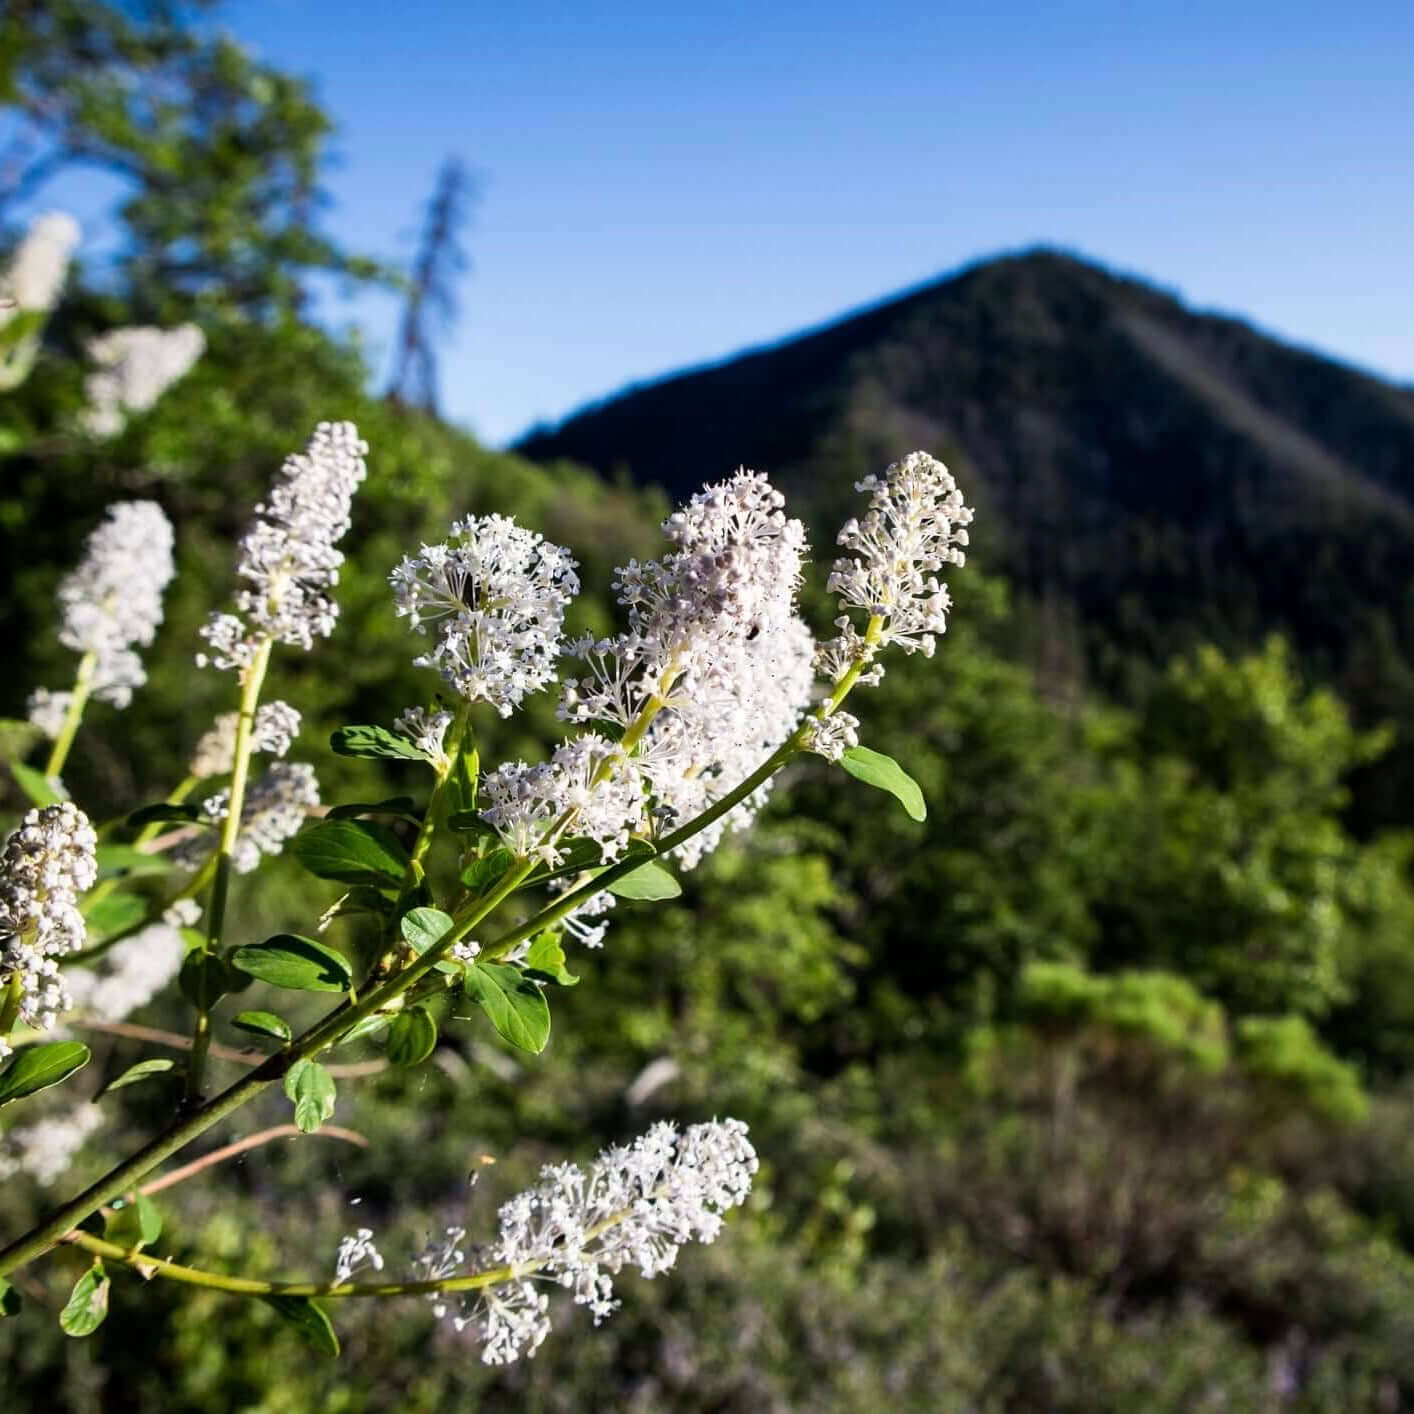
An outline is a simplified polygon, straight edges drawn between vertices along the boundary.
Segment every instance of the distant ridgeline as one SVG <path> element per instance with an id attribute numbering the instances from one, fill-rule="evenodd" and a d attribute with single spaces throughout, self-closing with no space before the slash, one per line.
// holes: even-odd
<path id="1" fill-rule="evenodd" d="M 919 446 L 945 457 L 979 505 L 983 557 L 1022 590 L 1026 646 L 1052 691 L 1089 679 L 1125 696 L 1134 676 L 1203 638 L 1240 648 L 1275 630 L 1290 636 L 1311 672 L 1337 686 L 1363 721 L 1396 719 L 1406 739 L 1414 734 L 1414 392 L 1274 340 L 1233 319 L 1193 313 L 1168 294 L 1059 253 L 1039 251 L 985 263 L 792 340 L 630 390 L 527 437 L 517 450 L 537 460 L 567 458 L 683 493 L 743 462 L 780 478 L 821 527 L 837 521 L 854 479 Z M 1360 789 L 1365 819 L 1408 819 L 1414 751 L 1406 740 L 1399 771 L 1390 760 Z"/>

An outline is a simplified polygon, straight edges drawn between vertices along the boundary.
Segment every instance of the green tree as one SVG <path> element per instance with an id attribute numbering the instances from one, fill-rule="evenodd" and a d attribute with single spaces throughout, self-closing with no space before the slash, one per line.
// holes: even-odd
<path id="1" fill-rule="evenodd" d="M 199 310 L 270 316 L 299 307 L 308 275 L 321 272 L 365 280 L 381 275 L 378 265 L 345 252 L 318 224 L 325 203 L 320 184 L 333 125 L 306 82 L 256 60 L 232 38 L 208 35 L 196 21 L 206 6 L 154 0 L 126 7 L 96 0 L 15 0 L 0 18 L 0 107 L 15 129 L 0 162 L 9 175 L 3 209 L 39 193 L 52 175 L 82 165 L 115 174 L 126 184 L 120 211 L 126 238 L 117 256 L 116 274 L 135 321 L 175 322 Z"/>

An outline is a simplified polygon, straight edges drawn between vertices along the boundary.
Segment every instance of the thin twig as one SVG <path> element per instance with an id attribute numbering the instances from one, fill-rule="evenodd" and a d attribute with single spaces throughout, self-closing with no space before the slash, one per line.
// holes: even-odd
<path id="1" fill-rule="evenodd" d="M 131 1039 L 145 1041 L 172 1049 L 190 1050 L 193 1044 L 191 1037 L 133 1023 L 80 1018 L 66 1018 L 66 1023 L 84 1029 Z M 370 1060 L 361 1062 L 330 1064 L 324 1068 L 335 1078 L 355 1078 L 379 1073 L 389 1068 L 387 1060 Z M 208 1051 L 212 1057 L 254 1068 L 261 1064 L 267 1057 L 256 1050 L 241 1050 L 213 1043 Z"/>
<path id="2" fill-rule="evenodd" d="M 209 1168 L 246 1151 L 277 1139 L 307 1137 L 294 1124 L 282 1124 L 256 1133 L 215 1150 L 142 1186 L 139 1191 L 149 1196 L 184 1181 Z M 342 1140 L 366 1148 L 369 1144 L 368 1139 L 356 1131 L 341 1127 L 324 1125 L 312 1133 L 318 1137 Z"/>

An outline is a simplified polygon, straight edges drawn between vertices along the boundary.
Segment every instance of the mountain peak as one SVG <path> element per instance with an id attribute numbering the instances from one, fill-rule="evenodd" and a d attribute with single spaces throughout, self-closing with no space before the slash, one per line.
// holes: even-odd
<path id="1" fill-rule="evenodd" d="M 918 447 L 947 459 L 981 509 L 987 556 L 1037 602 L 1060 603 L 1083 639 L 1089 622 L 1150 657 L 1208 635 L 1232 642 L 1283 628 L 1325 665 L 1336 668 L 1354 652 L 1352 626 L 1383 614 L 1407 656 L 1414 656 L 1414 598 L 1395 589 L 1414 581 L 1414 393 L 1266 336 L 1238 319 L 1191 311 L 1171 293 L 1054 248 L 1036 247 L 989 259 L 786 340 L 626 391 L 527 438 L 519 450 L 536 459 L 568 458 L 684 495 L 744 464 L 772 473 L 817 525 L 833 525 L 853 499 L 853 481 Z"/>

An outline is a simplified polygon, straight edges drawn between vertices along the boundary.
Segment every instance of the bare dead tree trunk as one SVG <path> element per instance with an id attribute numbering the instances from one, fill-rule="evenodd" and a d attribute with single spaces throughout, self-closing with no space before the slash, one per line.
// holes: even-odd
<path id="1" fill-rule="evenodd" d="M 475 194 L 474 182 L 459 158 L 449 158 L 440 169 L 434 194 L 429 202 L 399 336 L 396 360 L 386 397 L 398 407 L 417 407 L 436 415 L 438 403 L 436 340 L 454 325 L 459 313 L 455 285 L 468 263 L 459 241 Z"/>

